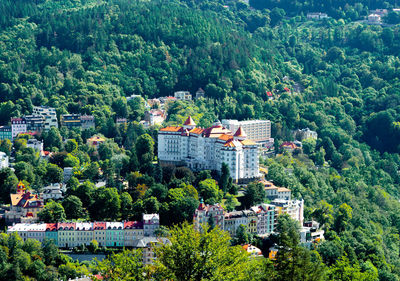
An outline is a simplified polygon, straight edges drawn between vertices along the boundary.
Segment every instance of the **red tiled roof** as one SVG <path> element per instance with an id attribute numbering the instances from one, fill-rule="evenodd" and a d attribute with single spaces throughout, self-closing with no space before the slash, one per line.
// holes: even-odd
<path id="1" fill-rule="evenodd" d="M 184 123 L 184 125 L 189 126 L 194 126 L 196 125 L 191 116 L 188 116 L 188 117 Z"/>
<path id="2" fill-rule="evenodd" d="M 247 137 L 246 133 L 244 131 L 240 125 L 239 127 L 235 134 L 233 135 L 236 137 Z"/>
<path id="3" fill-rule="evenodd" d="M 169 127 L 161 128 L 160 131 L 167 132 L 179 132 L 183 129 L 182 127 L 174 126 L 167 126 Z"/>

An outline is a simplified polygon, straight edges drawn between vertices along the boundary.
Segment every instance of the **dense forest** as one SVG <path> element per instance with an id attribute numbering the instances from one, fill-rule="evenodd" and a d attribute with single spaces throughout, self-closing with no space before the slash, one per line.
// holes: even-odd
<path id="1" fill-rule="evenodd" d="M 273 121 L 273 134 L 278 148 L 282 141 L 292 139 L 291 130 L 307 127 L 318 132 L 318 140 L 303 143 L 303 153 L 262 160 L 269 170 L 268 177 L 278 185 L 289 187 L 297 198 L 304 198 L 306 219 L 318 219 L 326 232 L 326 240 L 316 249 L 331 275 L 341 266 L 355 280 L 399 280 L 400 276 L 400 195 L 399 191 L 400 139 L 400 26 L 366 25 L 358 21 L 374 8 L 395 8 L 395 1 L 252 1 L 248 4 L 238 1 L 90 1 L 2 0 L 0 6 L 0 123 L 6 125 L 11 117 L 31 113 L 33 105 L 48 105 L 56 108 L 58 115 L 69 113 L 94 114 L 96 121 L 96 130 L 80 132 L 64 129 L 54 129 L 38 137 L 44 140 L 46 148 L 56 154 L 49 163 L 43 162 L 35 152 L 23 146 L 29 136 L 20 136 L 15 143 L 15 171 L 7 169 L 0 172 L 1 201 L 7 203 L 9 191 L 14 189 L 17 180 L 24 180 L 35 188 L 60 180 L 60 169 L 69 166 L 77 167 L 75 176 L 68 184 L 68 197 L 61 204 L 53 202 L 41 216 L 49 220 L 76 219 L 137 219 L 143 211 L 160 213 L 163 224 L 167 226 L 190 219 L 200 196 L 213 202 L 229 199 L 237 190 L 233 187 L 215 185 L 220 176 L 207 173 L 193 174 L 188 169 L 168 167 L 164 169 L 152 163 L 156 152 L 157 128 L 145 129 L 138 124 L 144 113 L 144 105 L 137 100 L 127 102 L 125 97 L 135 94 L 150 98 L 170 95 L 175 91 L 205 89 L 206 98 L 190 102 L 176 102 L 168 108 L 167 124 L 180 124 L 189 113 L 200 126 L 208 126 L 217 118 L 251 119 L 261 118 Z M 100 133 L 109 138 L 97 154 L 85 145 L 86 139 L 95 133 Z M 320 21 L 306 21 L 306 12 L 326 12 L 331 17 Z M 101 177 L 107 180 L 107 186 L 95 191 L 94 181 Z M 124 117 L 133 122 L 126 126 L 115 125 L 116 117 Z M 10 143 L 1 142 L 0 149 L 11 154 Z M 55 218 L 52 210 L 65 209 L 61 217 Z M 128 179 L 129 189 L 122 190 L 122 179 Z M 244 205 L 257 203 L 258 198 L 250 198 Z M 362 276 L 361 272 L 379 272 Z M 78 179 L 89 179 L 81 185 Z M 73 139 L 64 144 L 63 139 Z"/>

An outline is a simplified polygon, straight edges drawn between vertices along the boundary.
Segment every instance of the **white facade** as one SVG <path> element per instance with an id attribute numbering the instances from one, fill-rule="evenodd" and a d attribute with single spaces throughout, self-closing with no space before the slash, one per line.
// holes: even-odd
<path id="1" fill-rule="evenodd" d="M 143 214 L 143 232 L 144 236 L 153 236 L 155 235 L 155 231 L 159 228 L 160 222 L 159 215 L 157 214 Z"/>
<path id="2" fill-rule="evenodd" d="M 192 96 L 189 91 L 178 91 L 174 93 L 174 97 L 179 100 L 192 100 Z"/>
<path id="3" fill-rule="evenodd" d="M 93 223 L 89 222 L 77 222 L 76 225 L 75 235 L 76 243 L 79 245 L 89 245 L 93 239 L 94 238 L 93 229 Z"/>
<path id="4" fill-rule="evenodd" d="M 43 142 L 36 139 L 29 139 L 27 142 L 27 147 L 30 148 L 31 148 L 35 150 L 40 151 L 44 150 L 43 147 Z"/>
<path id="5" fill-rule="evenodd" d="M 52 184 L 48 186 L 45 187 L 42 194 L 42 199 L 45 200 L 53 199 L 54 200 L 62 199 L 63 198 L 63 194 L 62 191 L 63 185 L 59 183 L 55 183 L 57 184 Z"/>
<path id="6" fill-rule="evenodd" d="M 7 153 L 1 152 L 0 153 L 0 169 L 7 168 L 9 165 L 9 157 L 5 154 Z"/>
<path id="7" fill-rule="evenodd" d="M 167 163 L 179 165 L 185 165 L 195 171 L 204 170 L 220 170 L 224 162 L 229 166 L 231 178 L 236 181 L 254 179 L 259 177 L 259 154 L 258 145 L 247 137 L 243 130 L 239 127 L 234 136 L 230 130 L 223 127 L 221 123 L 217 122 L 211 127 L 206 129 L 198 128 L 190 116 L 182 127 L 167 127 L 160 130 L 158 134 L 158 157 L 161 163 Z"/>
<path id="8" fill-rule="evenodd" d="M 228 129 L 233 132 L 237 131 L 240 126 L 246 133 L 248 138 L 256 142 L 263 142 L 268 141 L 271 137 L 271 122 L 268 120 L 253 120 L 241 121 L 229 119 L 222 119 L 222 125 Z"/>
<path id="9" fill-rule="evenodd" d="M 25 241 L 28 239 L 33 239 L 42 242 L 45 238 L 46 225 L 45 223 L 37 224 L 23 223 L 19 223 L 9 228 L 8 227 L 7 233 L 16 233 Z"/>
<path id="10" fill-rule="evenodd" d="M 34 106 L 33 111 L 33 115 L 38 115 L 43 116 L 45 120 L 44 123 L 44 130 L 47 131 L 51 128 L 53 127 L 58 128 L 58 124 L 56 112 L 55 108 L 53 108 L 45 106 Z"/>
<path id="11" fill-rule="evenodd" d="M 304 217 L 304 200 L 293 200 L 275 199 L 270 203 L 276 206 L 276 209 L 278 209 L 278 213 L 280 214 L 284 213 L 289 215 L 292 219 L 299 221 L 301 225 L 303 225 Z"/>
<path id="12" fill-rule="evenodd" d="M 12 136 L 13 140 L 18 134 L 22 133 L 26 133 L 27 131 L 27 124 L 25 119 L 23 118 L 11 118 Z"/>

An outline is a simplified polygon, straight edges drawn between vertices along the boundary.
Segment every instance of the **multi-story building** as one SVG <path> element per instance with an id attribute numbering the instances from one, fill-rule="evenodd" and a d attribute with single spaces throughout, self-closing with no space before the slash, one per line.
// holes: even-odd
<path id="1" fill-rule="evenodd" d="M 143 238 L 136 240 L 134 247 L 135 248 L 143 249 L 142 250 L 143 260 L 142 260 L 144 265 L 149 265 L 153 264 L 155 259 L 156 259 L 156 256 L 154 252 L 154 247 L 158 247 L 162 245 L 163 244 L 170 244 L 169 240 L 165 238 L 151 237 L 143 237 Z"/>
<path id="2" fill-rule="evenodd" d="M 267 198 L 271 200 L 278 199 L 291 200 L 291 190 L 287 188 L 283 187 L 279 187 L 275 186 L 272 182 L 263 180 L 264 181 L 260 181 L 264 186 L 265 194 Z"/>
<path id="3" fill-rule="evenodd" d="M 93 234 L 94 240 L 96 240 L 99 244 L 99 246 L 106 246 L 106 222 L 95 222 L 93 223 L 94 235 Z"/>
<path id="4" fill-rule="evenodd" d="M 138 239 L 140 239 L 144 237 L 143 224 L 143 222 L 133 221 L 125 221 L 124 224 L 124 246 L 127 247 L 133 247 Z"/>
<path id="5" fill-rule="evenodd" d="M 34 106 L 33 111 L 33 115 L 39 115 L 43 117 L 44 117 L 44 130 L 48 131 L 49 129 L 53 127 L 58 128 L 58 123 L 57 116 L 55 108 L 53 108 L 46 106 Z"/>
<path id="6" fill-rule="evenodd" d="M 0 152 L 0 169 L 7 168 L 9 165 L 9 158 L 6 153 L 2 152 Z"/>
<path id="7" fill-rule="evenodd" d="M 11 140 L 13 139 L 12 134 L 12 127 L 10 126 L 0 126 L 0 140 L 4 140 L 7 139 Z"/>
<path id="8" fill-rule="evenodd" d="M 27 147 L 30 148 L 31 148 L 38 151 L 42 151 L 44 150 L 43 147 L 43 142 L 36 139 L 30 139 L 28 140 L 27 141 Z"/>
<path id="9" fill-rule="evenodd" d="M 306 129 L 299 129 L 294 131 L 294 136 L 296 139 L 301 141 L 302 140 L 310 138 L 315 139 L 319 138 L 318 137 L 318 133 L 315 131 L 310 130 L 309 128 L 304 128 Z"/>
<path id="10" fill-rule="evenodd" d="M 261 205 L 251 207 L 251 209 L 257 216 L 257 234 L 261 236 L 266 235 L 268 235 L 274 231 L 276 222 L 276 217 L 275 206 L 270 204 L 259 204 Z"/>
<path id="11" fill-rule="evenodd" d="M 124 246 L 124 223 L 122 222 L 106 222 L 106 246 L 109 247 L 120 247 Z"/>
<path id="12" fill-rule="evenodd" d="M 58 238 L 58 246 L 64 248 L 72 248 L 80 245 L 77 243 L 75 230 L 76 228 L 76 223 L 74 222 L 63 222 L 57 224 Z"/>
<path id="13" fill-rule="evenodd" d="M 232 211 L 234 212 L 225 213 L 224 220 L 224 230 L 228 232 L 232 237 L 236 236 L 236 232 L 239 226 L 241 225 L 246 226 L 248 222 L 248 218 L 244 215 L 243 211 Z"/>
<path id="14" fill-rule="evenodd" d="M 13 140 L 18 134 L 27 132 L 27 124 L 25 118 L 11 118 L 11 124 L 12 138 Z"/>
<path id="15" fill-rule="evenodd" d="M 158 157 L 162 165 L 163 164 L 185 165 L 195 171 L 208 169 L 221 171 L 220 170 L 224 162 L 229 166 L 232 179 L 236 181 L 246 182 L 259 178 L 259 151 L 256 143 L 247 138 L 246 134 L 240 126 L 233 136 L 231 131 L 223 127 L 219 121 L 215 122 L 212 127 L 206 129 L 198 128 L 192 118 L 189 115 L 183 126 L 162 128 L 158 134 Z"/>
<path id="16" fill-rule="evenodd" d="M 57 223 L 48 223 L 46 224 L 45 237 L 46 239 L 53 240 L 54 243 L 57 247 L 58 245 L 58 238 Z"/>
<path id="17" fill-rule="evenodd" d="M 241 121 L 229 119 L 223 119 L 221 124 L 233 132 L 236 131 L 241 127 L 247 134 L 248 138 L 258 143 L 267 142 L 271 139 L 271 122 L 268 120 L 251 120 Z"/>
<path id="18" fill-rule="evenodd" d="M 79 128 L 81 127 L 81 115 L 79 114 L 65 114 L 61 116 L 61 125 L 67 127 L 68 129 Z"/>
<path id="19" fill-rule="evenodd" d="M 42 193 L 41 196 L 43 200 L 48 200 L 50 199 L 55 200 L 62 199 L 63 197 L 62 188 L 63 190 L 63 184 L 59 183 L 54 183 L 56 184 L 51 184 L 45 187 L 44 188 Z"/>
<path id="20" fill-rule="evenodd" d="M 183 100 L 187 101 L 192 100 L 192 96 L 189 91 L 178 91 L 174 93 L 174 97 L 179 100 Z"/>
<path id="21" fill-rule="evenodd" d="M 144 236 L 155 236 L 155 232 L 158 228 L 159 229 L 160 222 L 159 215 L 157 214 L 143 214 L 143 222 Z"/>
<path id="22" fill-rule="evenodd" d="M 46 224 L 42 223 L 42 224 L 41 224 L 20 223 L 15 225 L 8 228 L 7 233 L 16 233 L 25 241 L 28 239 L 32 239 L 36 240 L 40 242 L 43 242 L 45 238 Z"/>
<path id="23" fill-rule="evenodd" d="M 39 132 L 39 133 L 43 131 L 45 127 L 45 119 L 43 116 L 37 115 L 27 115 L 23 117 L 26 123 L 26 131 L 31 132 Z"/>
<path id="24" fill-rule="evenodd" d="M 22 222 L 23 223 L 32 223 L 37 221 L 37 213 L 43 209 L 43 200 L 36 195 L 31 193 L 31 192 L 26 190 L 24 185 L 21 181 L 17 187 L 17 194 L 10 194 L 11 199 L 10 210 L 6 212 L 5 217 L 7 224 L 18 223 Z"/>
<path id="25" fill-rule="evenodd" d="M 93 234 L 93 223 L 91 222 L 77 222 L 76 225 L 75 233 L 75 237 L 77 245 L 89 245 L 93 239 L 94 235 Z"/>
<path id="26" fill-rule="evenodd" d="M 199 232 L 201 229 L 201 225 L 209 223 L 211 219 L 212 218 L 214 225 L 219 227 L 220 229 L 224 229 L 224 210 L 219 204 L 211 205 L 207 205 L 203 203 L 205 202 L 201 199 L 199 206 L 195 211 L 195 213 L 193 219 L 195 230 L 196 228 Z"/>
<path id="27" fill-rule="evenodd" d="M 271 204 L 275 206 L 276 211 L 278 215 L 283 214 L 287 214 L 293 219 L 299 221 L 301 225 L 303 224 L 304 216 L 304 200 L 292 200 L 276 199 L 271 202 Z"/>
<path id="28" fill-rule="evenodd" d="M 38 240 L 42 242 L 46 238 L 53 239 L 58 247 L 63 248 L 70 248 L 85 245 L 89 245 L 94 239 L 98 242 L 99 246 L 118 247 L 137 247 L 140 242 L 143 248 L 147 246 L 141 242 L 157 239 L 154 236 L 155 229 L 153 229 L 153 225 L 158 225 L 155 220 L 158 219 L 158 215 L 155 214 L 143 215 L 144 219 L 148 220 L 147 224 L 151 223 L 152 227 L 146 229 L 151 236 L 144 236 L 144 223 L 135 221 L 119 222 L 65 222 L 42 224 L 17 223 L 8 229 L 8 233 L 17 233 L 25 240 L 29 238 Z M 148 240 L 143 240 L 145 237 Z"/>
<path id="29" fill-rule="evenodd" d="M 83 115 L 80 117 L 81 129 L 84 130 L 92 128 L 95 128 L 95 121 L 94 116 L 90 115 Z"/>

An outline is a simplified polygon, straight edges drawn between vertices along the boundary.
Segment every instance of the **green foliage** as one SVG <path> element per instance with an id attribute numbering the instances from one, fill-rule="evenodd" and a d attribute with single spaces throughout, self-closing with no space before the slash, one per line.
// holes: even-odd
<path id="1" fill-rule="evenodd" d="M 230 238 L 228 234 L 216 228 L 210 231 L 196 232 L 192 226 L 184 223 L 182 226 L 176 226 L 170 229 L 170 235 L 168 238 L 171 243 L 166 243 L 154 249 L 157 257 L 155 263 L 157 280 L 167 279 L 180 280 L 248 280 L 246 276 L 252 262 L 240 246 L 230 247 Z"/>
<path id="2" fill-rule="evenodd" d="M 53 223 L 65 221 L 66 217 L 65 211 L 63 206 L 59 203 L 50 200 L 38 214 L 38 216 L 39 220 L 48 223 Z"/>

